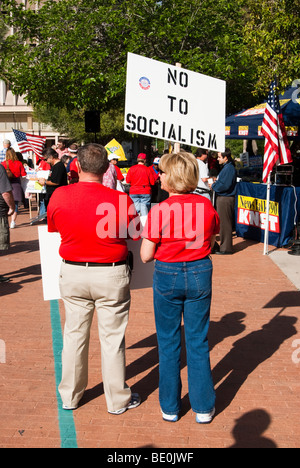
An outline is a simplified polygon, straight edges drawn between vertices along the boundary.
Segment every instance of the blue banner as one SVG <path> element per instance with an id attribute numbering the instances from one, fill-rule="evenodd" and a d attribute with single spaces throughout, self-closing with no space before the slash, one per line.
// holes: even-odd
<path id="1" fill-rule="evenodd" d="M 264 242 L 266 223 L 266 211 L 267 185 L 243 182 L 237 183 L 236 206 L 236 232 L 238 237 Z M 281 247 L 287 245 L 292 236 L 295 223 L 299 220 L 300 206 L 300 187 L 276 186 L 272 185 L 270 192 L 269 229 L 269 239 L 268 243 L 276 247 Z"/>

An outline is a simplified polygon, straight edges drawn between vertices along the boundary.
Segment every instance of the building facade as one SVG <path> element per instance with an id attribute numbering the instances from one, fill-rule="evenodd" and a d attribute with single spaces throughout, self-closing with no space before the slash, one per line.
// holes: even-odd
<path id="1" fill-rule="evenodd" d="M 11 142 L 13 147 L 18 151 L 18 147 L 15 141 L 13 130 L 14 129 L 22 131 L 26 133 L 44 136 L 47 138 L 46 146 L 50 146 L 56 143 L 60 135 L 49 126 L 38 122 L 34 119 L 32 106 L 27 105 L 23 96 L 17 96 L 12 93 L 9 83 L 6 83 L 2 80 L 0 80 L 0 148 L 2 148 L 3 139 L 9 139 Z M 33 8 L 37 9 L 41 2 L 32 3 L 27 2 L 27 0 L 18 0 L 18 3 L 23 3 L 26 8 Z M 13 34 L 13 29 L 12 27 L 6 34 Z"/>

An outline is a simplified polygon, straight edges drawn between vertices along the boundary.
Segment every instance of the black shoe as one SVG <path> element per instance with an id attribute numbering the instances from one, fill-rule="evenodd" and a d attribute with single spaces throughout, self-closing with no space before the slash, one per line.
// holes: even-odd
<path id="1" fill-rule="evenodd" d="M 213 247 L 212 246 L 211 254 L 214 254 L 219 253 L 220 249 L 220 247 L 218 243 L 216 241 Z"/>
<path id="2" fill-rule="evenodd" d="M 233 253 L 234 252 L 224 251 L 216 251 L 215 253 L 218 255 L 232 255 Z"/>

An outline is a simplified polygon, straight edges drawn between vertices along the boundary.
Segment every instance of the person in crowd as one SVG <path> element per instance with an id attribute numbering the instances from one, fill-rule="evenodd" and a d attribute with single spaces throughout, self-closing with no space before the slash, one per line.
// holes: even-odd
<path id="1" fill-rule="evenodd" d="M 45 158 L 46 162 L 50 165 L 51 169 L 50 175 L 47 180 L 43 178 L 38 180 L 41 185 L 46 187 L 46 193 L 44 201 L 46 210 L 50 199 L 54 192 L 57 188 L 62 186 L 67 185 L 67 174 L 65 166 L 59 159 L 57 152 L 51 148 L 48 148 L 43 150 L 42 154 Z"/>
<path id="2" fill-rule="evenodd" d="M 133 201 L 135 205 L 137 212 L 142 216 L 147 216 L 150 209 L 151 203 L 151 193 L 152 187 L 155 183 L 154 177 L 151 170 L 146 165 L 146 153 L 139 153 L 137 160 L 137 164 L 131 167 L 128 172 L 126 179 L 126 183 L 130 185 L 129 194 Z"/>
<path id="3" fill-rule="evenodd" d="M 69 154 L 73 159 L 76 155 L 77 157 L 78 148 L 78 144 L 76 143 L 72 143 L 68 148 L 68 152 L 65 154 Z"/>
<path id="4" fill-rule="evenodd" d="M 159 179 L 159 167 L 160 157 L 155 157 L 152 164 L 151 169 L 152 170 L 155 182 L 157 182 Z"/>
<path id="5" fill-rule="evenodd" d="M 159 203 L 167 199 L 169 196 L 168 192 L 161 187 L 161 181 L 159 176 L 158 189 L 157 202 Z M 163 153 L 164 154 L 169 154 L 169 150 L 167 149 L 165 149 Z"/>
<path id="6" fill-rule="evenodd" d="M 25 194 L 27 186 L 28 181 L 25 177 L 21 177 L 20 180 L 20 181 L 24 195 L 23 202 L 25 210 L 29 208 L 29 202 L 27 197 L 26 199 L 26 194 Z M 27 175 L 27 171 L 31 169 L 31 168 L 29 165 L 31 161 L 32 160 L 25 160 L 21 152 L 16 152 L 16 155 L 18 159 L 22 164 Z"/>
<path id="7" fill-rule="evenodd" d="M 66 170 L 69 163 L 72 159 L 71 155 L 67 154 L 66 154 L 62 156 L 61 161 L 65 166 Z"/>
<path id="8" fill-rule="evenodd" d="M 152 187 L 152 190 L 151 203 L 157 203 L 158 201 L 158 189 L 160 181 L 159 166 L 160 157 L 155 157 L 153 161 L 153 163 L 151 167 L 150 167 L 152 171 L 155 183 L 154 184 Z"/>
<path id="9" fill-rule="evenodd" d="M 108 157 L 109 162 L 114 165 L 117 175 L 117 179 L 119 182 L 123 182 L 124 180 L 124 176 L 121 171 L 119 167 L 117 165 L 118 161 L 120 158 L 121 157 L 114 153 L 110 153 Z"/>
<path id="10" fill-rule="evenodd" d="M 71 165 L 74 160 L 77 160 L 78 145 L 75 142 L 68 147 L 68 153 L 67 153 L 70 157 L 70 159 L 68 163 L 66 168 L 69 180 L 70 180 L 71 176 L 70 169 Z M 76 177 L 78 180 L 78 175 L 77 166 L 76 167 Z"/>
<path id="11" fill-rule="evenodd" d="M 78 171 L 77 158 L 77 154 L 78 150 L 72 154 L 74 155 L 74 156 L 68 164 L 66 168 L 70 184 L 77 183 L 79 179 Z"/>
<path id="12" fill-rule="evenodd" d="M 217 153 L 210 151 L 208 151 L 208 156 L 207 161 L 209 172 L 209 174 L 210 178 L 217 177 L 220 171 L 220 166 L 217 157 Z"/>
<path id="13" fill-rule="evenodd" d="M 106 171 L 103 176 L 102 184 L 107 187 L 112 189 L 116 190 L 117 186 L 117 173 L 114 164 L 113 165 L 110 161 L 109 164 L 109 165 Z"/>
<path id="14" fill-rule="evenodd" d="M 144 263 L 156 260 L 153 281 L 153 292 L 155 319 L 159 354 L 159 400 L 164 420 L 174 422 L 178 420 L 181 404 L 180 354 L 181 350 L 181 321 L 183 315 L 187 358 L 189 398 L 198 423 L 208 423 L 212 420 L 215 410 L 215 393 L 210 364 L 208 341 L 207 337 L 209 325 L 212 288 L 212 263 L 210 257 L 211 249 L 216 235 L 219 231 L 219 218 L 210 200 L 193 193 L 198 183 L 199 173 L 197 161 L 192 154 L 180 152 L 162 156 L 159 166 L 161 173 L 161 183 L 164 190 L 168 191 L 170 197 L 152 208 L 148 215 L 146 224 L 142 233 L 141 258 Z"/>
<path id="15" fill-rule="evenodd" d="M 230 148 L 225 148 L 225 153 L 218 152 L 218 158 L 219 164 L 223 167 L 216 181 L 212 185 L 211 187 L 216 194 L 216 206 L 220 219 L 220 243 L 219 250 L 216 248 L 215 254 L 228 255 L 233 253 L 232 235 L 234 222 L 235 199 L 237 180 L 237 174 L 231 154 Z"/>
<path id="16" fill-rule="evenodd" d="M 64 154 L 68 154 L 69 152 L 69 150 L 67 146 L 67 142 L 63 139 L 59 139 L 57 143 L 55 151 L 57 152 L 59 160 Z"/>
<path id="17" fill-rule="evenodd" d="M 199 178 L 197 187 L 195 192 L 202 196 L 206 197 L 207 199 L 211 200 L 211 191 L 208 183 L 209 177 L 209 171 L 207 163 L 208 155 L 208 150 L 200 148 L 199 147 L 196 151 L 195 156 L 197 160 L 199 171 Z"/>
<path id="18" fill-rule="evenodd" d="M 51 171 L 51 167 L 49 163 L 46 161 L 45 157 L 41 155 L 38 160 L 37 163 L 37 169 L 36 167 L 37 172 L 40 171 Z M 44 193 L 40 193 L 39 196 L 39 216 L 41 216 L 45 214 L 46 213 L 46 209 L 45 202 L 46 194 Z M 54 149 L 52 146 L 51 148 L 54 150 Z"/>
<path id="19" fill-rule="evenodd" d="M 9 229 L 8 216 L 13 215 L 15 211 L 15 203 L 12 191 L 12 187 L 4 168 L 0 163 L 0 252 L 8 250 L 10 243 L 10 233 Z M 0 283 L 4 283 L 10 281 L 9 277 L 6 277 L 0 274 Z"/>
<path id="20" fill-rule="evenodd" d="M 11 144 L 10 140 L 6 139 L 4 139 L 3 143 L 3 147 L 0 151 L 0 162 L 1 164 L 4 160 L 5 162 L 6 153 L 7 149 L 11 148 Z"/>
<path id="21" fill-rule="evenodd" d="M 86 388 L 88 379 L 88 353 L 90 329 L 95 308 L 97 313 L 99 336 L 101 344 L 102 374 L 108 412 L 117 415 L 138 406 L 141 400 L 138 394 L 133 394 L 125 381 L 125 332 L 128 320 L 130 304 L 130 270 L 127 260 L 128 251 L 126 241 L 129 232 L 136 232 L 138 236 L 130 235 L 136 240 L 139 236 L 138 232 L 139 220 L 132 201 L 127 194 L 102 186 L 102 178 L 109 165 L 105 148 L 94 142 L 78 148 L 78 162 L 79 182 L 57 189 L 50 200 L 48 211 L 48 232 L 59 232 L 61 236 L 60 256 L 63 258 L 60 279 L 60 289 L 65 308 L 65 320 L 64 343 L 62 357 L 62 378 L 59 387 L 64 409 L 68 410 L 76 409 Z M 112 211 L 107 212 L 109 205 Z"/>
<path id="22" fill-rule="evenodd" d="M 37 162 L 37 171 L 44 171 L 51 170 L 51 168 L 50 164 L 48 164 L 44 156 L 40 156 Z"/>
<path id="23" fill-rule="evenodd" d="M 14 229 L 16 226 L 16 221 L 20 202 L 24 202 L 25 195 L 21 183 L 21 177 L 26 177 L 26 172 L 22 163 L 18 158 L 14 149 L 9 147 L 6 152 L 6 157 L 5 161 L 1 163 L 4 167 L 9 177 L 12 188 L 13 195 L 15 203 L 15 210 L 11 217 L 10 229 Z"/>

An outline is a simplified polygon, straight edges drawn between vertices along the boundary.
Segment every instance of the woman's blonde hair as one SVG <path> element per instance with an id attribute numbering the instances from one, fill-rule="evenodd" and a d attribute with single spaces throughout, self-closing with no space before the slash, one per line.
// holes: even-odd
<path id="1" fill-rule="evenodd" d="M 9 148 L 8 150 L 7 148 L 6 155 L 6 161 L 10 160 L 13 161 L 18 161 L 18 158 L 14 149 L 13 148 Z"/>
<path id="2" fill-rule="evenodd" d="M 197 160 L 193 154 L 182 152 L 177 153 L 172 153 L 163 155 L 160 160 L 159 165 L 160 170 L 165 173 L 165 183 L 172 193 L 188 193 L 194 191 L 198 184 L 199 172 Z"/>

